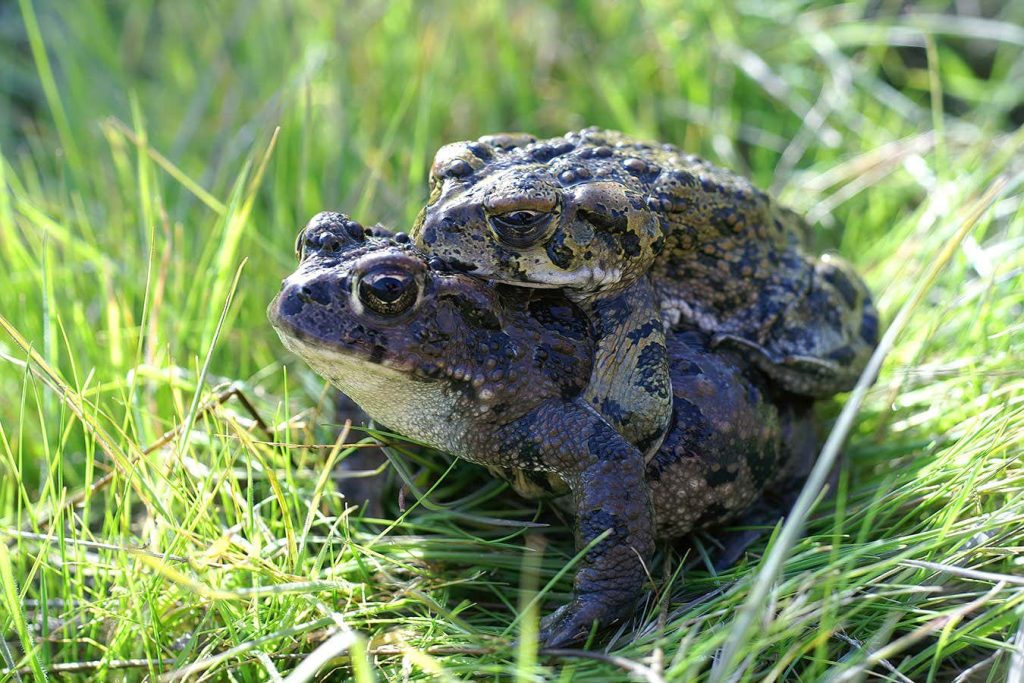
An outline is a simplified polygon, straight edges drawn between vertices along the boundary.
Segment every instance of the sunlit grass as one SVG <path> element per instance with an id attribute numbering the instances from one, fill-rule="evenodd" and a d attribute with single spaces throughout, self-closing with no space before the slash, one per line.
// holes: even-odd
<path id="1" fill-rule="evenodd" d="M 316 3 L 55 3 L 0 3 L 0 472 L 0 680 L 40 678 L 46 670 L 75 675 L 263 680 L 328 670 L 361 679 L 551 677 L 583 679 L 852 680 L 862 673 L 914 682 L 1024 678 L 1024 322 L 1024 132 L 1024 4 L 1008 3 L 987 19 L 942 16 L 947 3 L 923 2 L 898 15 L 894 3 L 724 2 L 666 3 L 358 3 L 339 9 Z M 909 299 L 978 198 L 1001 177 L 1006 186 L 916 306 L 854 421 L 835 498 L 817 506 L 742 642 L 727 643 L 778 532 L 769 530 L 740 564 L 716 576 L 706 561 L 714 533 L 661 549 L 651 569 L 657 588 L 631 621 L 589 658 L 540 656 L 516 637 L 535 634 L 538 590 L 549 609 L 570 589 L 571 534 L 555 516 L 517 497 L 476 467 L 403 448 L 404 495 L 392 491 L 376 519 L 342 498 L 329 466 L 354 455 L 366 433 L 354 426 L 342 441 L 324 383 L 284 351 L 264 318 L 265 306 L 292 265 L 294 232 L 314 211 L 338 207 L 368 222 L 407 226 L 426 197 L 425 175 L 433 150 L 445 142 L 512 128 L 553 135 L 592 123 L 674 142 L 752 177 L 816 221 L 818 243 L 851 259 L 865 275 L 888 322 Z M 838 415 L 842 400 L 821 406 L 824 427 Z"/>

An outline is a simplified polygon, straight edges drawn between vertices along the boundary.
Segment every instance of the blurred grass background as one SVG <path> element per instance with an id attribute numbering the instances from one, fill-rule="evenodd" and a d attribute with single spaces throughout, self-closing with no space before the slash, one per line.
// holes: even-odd
<path id="1" fill-rule="evenodd" d="M 206 3 L 0 0 L 0 317 L 0 594 L 0 680 L 43 677 L 45 670 L 83 678 L 208 676 L 220 680 L 308 679 L 312 671 L 367 680 L 425 678 L 729 679 L 710 667 L 749 588 L 768 534 L 739 566 L 717 576 L 703 561 L 710 536 L 663 550 L 652 570 L 660 589 L 597 658 L 540 658 L 525 644 L 536 617 L 533 590 L 547 585 L 550 606 L 567 592 L 571 534 L 555 520 L 542 553 L 525 549 L 523 530 L 486 524 L 479 517 L 532 520 L 539 512 L 472 467 L 437 456 L 411 456 L 412 473 L 437 504 L 386 499 L 382 520 L 346 508 L 327 469 L 354 449 L 330 446 L 338 434 L 322 382 L 283 351 L 263 311 L 292 265 L 294 232 L 315 212 L 330 207 L 395 227 L 408 225 L 426 197 L 426 174 L 433 151 L 444 143 L 506 129 L 552 135 L 594 124 L 677 144 L 748 175 L 814 220 L 820 245 L 844 253 L 864 274 L 890 320 L 963 218 L 963 209 L 1000 175 L 1008 184 L 915 313 L 860 414 L 836 499 L 822 506 L 790 561 L 731 680 L 852 680 L 865 674 L 890 680 L 1023 680 L 1024 512 L 1024 269 L 1021 185 L 1024 168 L 1024 3 L 960 0 L 816 2 L 805 1 L 332 3 L 223 0 Z M 265 435 L 236 398 L 205 411 L 204 403 L 234 382 L 275 432 Z"/>

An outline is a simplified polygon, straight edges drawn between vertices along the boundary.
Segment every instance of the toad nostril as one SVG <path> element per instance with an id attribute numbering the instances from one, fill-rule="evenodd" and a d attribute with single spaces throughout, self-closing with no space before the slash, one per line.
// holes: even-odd
<path id="1" fill-rule="evenodd" d="M 326 306 L 330 305 L 339 291 L 337 278 L 329 274 L 325 274 L 312 279 L 296 287 L 296 297 L 305 304 L 310 304 L 314 303 L 322 306 Z"/>

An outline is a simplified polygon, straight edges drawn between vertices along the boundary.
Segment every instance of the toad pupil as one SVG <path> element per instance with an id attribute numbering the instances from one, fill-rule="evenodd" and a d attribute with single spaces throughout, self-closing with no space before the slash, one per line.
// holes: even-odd
<path id="1" fill-rule="evenodd" d="M 415 297 L 411 279 L 408 275 L 401 273 L 384 272 L 384 273 L 370 273 L 359 282 L 358 291 L 360 300 L 374 311 L 383 314 L 395 314 L 406 310 L 412 303 Z"/>
<path id="2" fill-rule="evenodd" d="M 499 220 L 511 227 L 527 228 L 537 221 L 540 215 L 539 213 L 530 211 L 516 211 L 500 216 Z"/>

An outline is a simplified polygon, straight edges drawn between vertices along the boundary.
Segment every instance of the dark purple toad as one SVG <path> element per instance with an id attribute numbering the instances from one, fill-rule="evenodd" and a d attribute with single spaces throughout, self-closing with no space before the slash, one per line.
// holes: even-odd
<path id="1" fill-rule="evenodd" d="M 500 286 L 457 272 L 439 258 L 427 256 L 406 241 L 377 237 L 340 213 L 321 213 L 299 235 L 300 264 L 268 309 L 269 318 L 285 345 L 384 426 L 436 448 L 490 468 L 526 496 L 549 495 L 574 514 L 577 548 L 589 547 L 576 570 L 573 600 L 544 619 L 541 638 L 546 647 L 568 645 L 584 638 L 595 621 L 604 624 L 633 613 L 642 590 L 656 537 L 668 538 L 736 518 L 764 494 L 795 474 L 816 452 L 808 399 L 780 396 L 758 371 L 727 349 L 712 350 L 713 336 L 696 330 L 664 336 L 671 420 L 660 446 L 648 459 L 587 400 L 599 335 L 583 310 L 559 291 Z"/>

